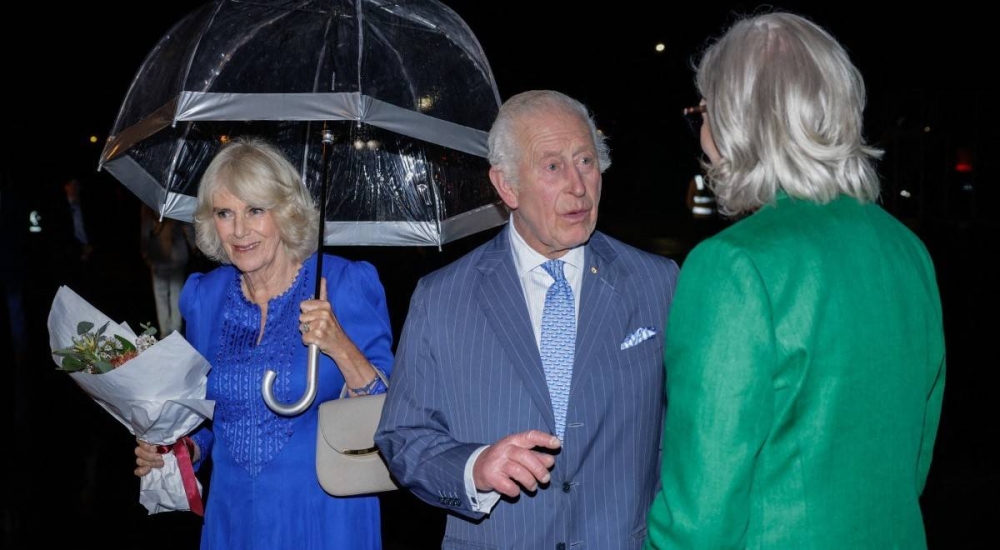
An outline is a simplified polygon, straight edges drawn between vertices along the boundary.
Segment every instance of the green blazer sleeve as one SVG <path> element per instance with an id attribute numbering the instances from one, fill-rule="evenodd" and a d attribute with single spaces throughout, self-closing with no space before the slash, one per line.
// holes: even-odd
<path id="1" fill-rule="evenodd" d="M 770 378 L 761 368 L 774 364 L 775 348 L 769 313 L 768 296 L 752 262 L 738 251 L 718 241 L 707 241 L 690 254 L 681 271 L 667 333 L 667 409 L 661 477 L 662 489 L 653 504 L 648 523 L 647 548 L 731 548 L 743 546 L 750 506 L 749 498 L 755 461 L 772 421 L 773 395 Z"/>
<path id="2" fill-rule="evenodd" d="M 946 358 L 943 339 L 931 343 L 932 353 L 941 357 L 939 370 L 928 395 L 924 418 L 924 427 L 920 447 L 920 452 L 917 467 L 917 477 L 916 484 L 921 495 L 925 487 L 932 459 L 934 446 L 939 425 L 945 384 Z M 938 319 L 942 318 L 941 313 L 938 309 Z"/>

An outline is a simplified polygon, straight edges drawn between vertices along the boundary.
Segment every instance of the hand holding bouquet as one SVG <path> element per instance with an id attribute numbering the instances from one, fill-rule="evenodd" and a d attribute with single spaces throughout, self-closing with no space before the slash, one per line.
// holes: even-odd
<path id="1" fill-rule="evenodd" d="M 66 286 L 58 290 L 50 311 L 48 322 L 53 359 L 61 370 L 66 370 L 79 387 L 141 440 L 151 444 L 172 446 L 213 415 L 214 402 L 205 399 L 209 364 L 178 332 L 156 342 L 151 328 L 137 336 L 127 325 L 115 323 Z M 164 455 L 166 466 L 141 478 L 140 502 L 151 512 L 194 509 L 190 487 L 200 488 L 188 465 L 178 464 L 173 454 Z"/>

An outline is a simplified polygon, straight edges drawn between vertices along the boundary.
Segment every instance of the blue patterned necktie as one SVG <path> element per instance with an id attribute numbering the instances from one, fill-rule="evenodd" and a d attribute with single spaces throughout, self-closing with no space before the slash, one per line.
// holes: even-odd
<path id="1" fill-rule="evenodd" d="M 562 440 L 564 435 L 567 407 L 571 381 L 575 347 L 576 324 L 573 291 L 563 272 L 564 262 L 560 260 L 550 260 L 541 265 L 555 280 L 546 293 L 541 328 L 540 351 L 544 372 L 552 403 L 556 426 L 556 435 Z"/>

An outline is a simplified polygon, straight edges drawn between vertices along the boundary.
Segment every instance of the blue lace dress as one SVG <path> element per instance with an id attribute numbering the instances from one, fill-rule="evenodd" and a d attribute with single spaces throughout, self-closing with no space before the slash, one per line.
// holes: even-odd
<path id="1" fill-rule="evenodd" d="M 321 402 L 337 398 L 344 382 L 340 371 L 329 357 L 321 353 L 318 397 L 306 412 L 294 417 L 279 417 L 266 407 L 260 393 L 264 370 L 276 370 L 275 395 L 281 402 L 294 403 L 304 392 L 308 348 L 303 345 L 298 330 L 299 303 L 312 297 L 315 281 L 315 257 L 308 258 L 289 291 L 270 300 L 263 338 L 257 343 L 261 319 L 260 309 L 242 294 L 238 270 L 226 265 L 206 274 L 191 275 L 181 294 L 181 309 L 187 324 L 187 339 L 213 364 L 208 376 L 207 398 L 216 401 L 214 419 L 193 436 L 203 454 L 211 458 L 212 472 L 208 487 L 201 549 L 377 549 L 381 547 L 379 506 L 376 497 L 335 498 L 323 492 L 314 473 L 318 407 Z M 323 265 L 333 309 L 346 333 L 374 365 L 387 374 L 392 365 L 391 330 L 384 292 L 375 269 L 369 264 L 325 255 Z"/>

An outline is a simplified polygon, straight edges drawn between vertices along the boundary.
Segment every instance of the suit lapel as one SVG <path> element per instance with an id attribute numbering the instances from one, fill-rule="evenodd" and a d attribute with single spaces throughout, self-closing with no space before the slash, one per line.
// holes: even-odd
<path id="1" fill-rule="evenodd" d="M 617 254 L 601 233 L 595 232 L 585 250 L 585 259 L 574 363 L 574 370 L 571 388 L 571 403 L 573 393 L 581 386 L 592 373 L 598 362 L 590 359 L 595 357 L 594 349 L 595 343 L 603 341 L 599 334 L 613 323 L 606 323 L 607 317 L 617 310 L 616 305 L 620 303 L 616 286 L 621 275 L 619 265 L 615 261 Z"/>
<path id="2" fill-rule="evenodd" d="M 509 229 L 505 228 L 486 248 L 477 266 L 482 275 L 477 293 L 477 298 L 483 313 L 504 349 L 515 370 L 524 382 L 528 394 L 545 419 L 551 433 L 555 433 L 555 425 L 550 397 L 521 284 L 515 269 L 508 239 Z"/>

